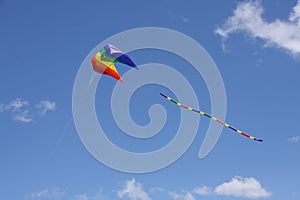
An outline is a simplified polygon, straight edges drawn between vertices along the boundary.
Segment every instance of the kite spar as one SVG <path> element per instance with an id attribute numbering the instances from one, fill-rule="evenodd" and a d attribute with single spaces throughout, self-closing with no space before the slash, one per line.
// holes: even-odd
<path id="1" fill-rule="evenodd" d="M 193 111 L 199 114 L 207 117 L 212 119 L 217 122 L 218 122 L 223 125 L 242 135 L 256 141 L 263 142 L 263 140 L 262 139 L 258 139 L 243 132 L 238 129 L 235 128 L 223 121 L 218 119 L 217 118 L 206 113 L 184 105 L 163 94 L 164 93 L 161 93 L 159 94 L 168 100 L 174 103 L 180 107 L 184 108 L 188 110 Z"/>

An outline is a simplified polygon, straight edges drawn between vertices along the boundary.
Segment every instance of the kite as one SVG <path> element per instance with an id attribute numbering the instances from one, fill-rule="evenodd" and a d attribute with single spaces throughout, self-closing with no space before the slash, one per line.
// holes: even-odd
<path id="1" fill-rule="evenodd" d="M 107 44 L 98 52 L 96 54 L 92 59 L 91 62 L 92 62 L 93 70 L 101 74 L 105 74 L 110 76 L 122 82 L 123 82 L 123 80 L 117 70 L 114 63 L 119 62 L 117 63 L 122 63 L 135 68 L 137 67 L 135 63 L 133 62 L 129 56 L 112 45 L 111 44 Z"/>
<path id="2" fill-rule="evenodd" d="M 199 114 L 207 117 L 212 119 L 229 128 L 238 133 L 255 141 L 263 142 L 263 140 L 262 139 L 258 139 L 243 132 L 238 129 L 235 128 L 225 122 L 222 121 L 213 116 L 210 115 L 202 111 L 197 110 L 193 108 L 186 106 L 178 102 L 177 102 L 171 98 L 167 96 L 162 93 L 159 94 L 168 100 L 174 103 L 180 107 L 184 108 L 188 110 L 193 111 Z"/>

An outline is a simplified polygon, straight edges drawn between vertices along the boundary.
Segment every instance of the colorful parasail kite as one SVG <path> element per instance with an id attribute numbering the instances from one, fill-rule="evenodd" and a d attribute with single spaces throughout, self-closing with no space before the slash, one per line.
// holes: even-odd
<path id="1" fill-rule="evenodd" d="M 101 74 L 105 74 L 110 76 L 122 82 L 124 81 L 122 79 L 116 68 L 114 63 L 119 62 L 135 68 L 137 67 L 135 63 L 133 62 L 129 56 L 112 45 L 111 44 L 107 44 L 98 52 L 96 54 L 91 60 L 94 71 L 95 71 Z"/>
<path id="2" fill-rule="evenodd" d="M 197 110 L 193 108 L 186 106 L 178 102 L 177 102 L 171 98 L 161 93 L 160 94 L 160 95 L 179 106 L 188 110 L 193 111 L 200 114 L 201 115 L 205 116 L 214 120 L 227 127 L 244 136 L 256 141 L 263 142 L 263 140 L 262 139 L 258 139 L 243 132 L 220 120 L 215 117 L 208 114 L 202 111 Z"/>

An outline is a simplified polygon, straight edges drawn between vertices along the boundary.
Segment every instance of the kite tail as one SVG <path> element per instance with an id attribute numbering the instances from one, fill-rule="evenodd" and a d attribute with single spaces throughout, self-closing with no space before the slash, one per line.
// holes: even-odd
<path id="1" fill-rule="evenodd" d="M 263 140 L 262 139 L 258 139 L 252 136 L 247 134 L 248 133 L 243 132 L 236 128 L 235 128 L 232 126 L 221 120 L 217 119 L 217 118 L 206 113 L 184 105 L 163 94 L 164 93 L 161 93 L 159 94 L 168 100 L 174 103 L 180 107 L 184 108 L 188 110 L 193 111 L 199 114 L 207 117 L 212 119 L 217 122 L 225 126 L 238 133 L 255 141 L 263 142 Z"/>

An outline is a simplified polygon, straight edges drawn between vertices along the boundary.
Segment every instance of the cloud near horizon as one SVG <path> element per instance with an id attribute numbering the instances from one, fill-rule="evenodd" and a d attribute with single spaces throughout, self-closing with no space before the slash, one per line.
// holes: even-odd
<path id="1" fill-rule="evenodd" d="M 244 33 L 254 38 L 259 38 L 265 42 L 265 47 L 275 47 L 280 48 L 285 50 L 293 55 L 300 56 L 300 0 L 298 0 L 296 4 L 292 9 L 287 20 L 281 20 L 277 19 L 271 22 L 267 22 L 262 16 L 264 12 L 264 8 L 259 0 L 249 1 L 239 3 L 232 16 L 229 17 L 222 26 L 217 28 L 215 31 L 215 33 L 223 37 L 224 42 L 231 34 L 236 33 Z"/>
<path id="2" fill-rule="evenodd" d="M 109 200 L 109 198 L 107 196 L 103 195 L 103 193 L 102 189 L 100 189 L 96 191 L 91 193 L 92 192 L 81 194 L 77 194 L 71 199 L 74 200 Z"/>
<path id="3" fill-rule="evenodd" d="M 151 200 L 149 193 L 148 193 L 143 189 L 143 185 L 140 183 L 135 181 L 135 179 L 131 179 L 126 181 L 123 189 L 118 191 L 117 193 L 118 197 L 122 198 L 126 198 L 134 200 Z"/>
<path id="4" fill-rule="evenodd" d="M 169 192 L 169 196 L 174 200 L 196 200 L 195 196 L 190 192 L 186 191 L 184 191 L 180 193 L 176 192 Z"/>
<path id="5" fill-rule="evenodd" d="M 196 196 L 211 195 L 225 196 L 240 197 L 253 199 L 260 198 L 264 198 L 269 197 L 271 196 L 271 192 L 266 191 L 261 185 L 259 181 L 252 177 L 246 178 L 235 176 L 229 182 L 225 182 L 215 187 L 214 189 L 206 186 L 197 187 L 191 191 L 171 192 L 169 192 L 169 196 L 174 200 L 197 200 Z"/>
<path id="6" fill-rule="evenodd" d="M 262 198 L 271 196 L 271 193 L 265 190 L 258 181 L 254 178 L 253 177 L 245 178 L 240 177 L 236 176 L 230 180 L 232 181 L 226 182 L 216 187 L 214 191 L 217 195 L 229 196 L 242 197 L 255 199 L 253 198 Z"/>
<path id="7" fill-rule="evenodd" d="M 31 193 L 30 196 L 32 198 L 37 198 L 58 199 L 63 197 L 64 195 L 65 197 L 66 191 L 59 188 L 47 188 L 45 189 L 44 189 L 40 191 Z"/>
<path id="8" fill-rule="evenodd" d="M 169 197 L 173 200 L 196 200 L 200 196 L 208 196 L 212 195 L 225 196 L 240 197 L 253 199 L 271 197 L 272 193 L 263 188 L 259 181 L 252 177 L 245 178 L 237 176 L 235 176 L 228 182 L 222 183 L 214 188 L 211 188 L 204 185 L 196 187 L 191 190 L 171 191 L 161 188 L 159 190 L 162 194 L 167 193 Z M 149 192 L 144 189 L 142 184 L 136 181 L 135 179 L 131 179 L 126 181 L 123 189 L 117 191 L 118 197 L 133 200 L 152 200 L 150 193 L 154 189 L 150 189 Z"/>
<path id="9" fill-rule="evenodd" d="M 217 196 L 240 197 L 244 198 L 253 199 L 265 198 L 270 197 L 272 193 L 263 188 L 259 181 L 252 177 L 242 178 L 244 177 L 234 176 L 230 181 L 222 183 L 213 188 L 204 185 L 195 187 L 194 189 L 190 190 L 181 189 L 180 191 L 169 191 L 168 189 L 159 187 L 154 187 L 147 190 L 144 187 L 142 183 L 138 182 L 133 178 L 131 180 L 127 180 L 122 184 L 122 188 L 118 190 L 114 190 L 116 195 L 115 197 L 104 195 L 102 189 L 92 192 L 83 193 L 79 194 L 66 194 L 69 193 L 65 189 L 57 188 L 58 187 L 47 188 L 40 191 L 31 193 L 29 196 L 32 199 L 65 199 L 71 196 L 71 200 L 103 200 L 116 199 L 117 196 L 119 199 L 136 200 L 151 200 L 155 199 L 152 195 L 166 196 L 170 197 L 167 199 L 178 200 L 193 200 L 202 199 L 203 196 L 210 197 Z"/>

